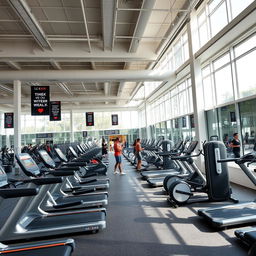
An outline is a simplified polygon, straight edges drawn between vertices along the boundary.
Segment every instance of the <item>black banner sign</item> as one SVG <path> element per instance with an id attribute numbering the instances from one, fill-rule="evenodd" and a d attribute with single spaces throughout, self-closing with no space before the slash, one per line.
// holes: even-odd
<path id="1" fill-rule="evenodd" d="M 182 117 L 182 128 L 186 128 L 187 126 L 187 122 L 186 117 Z"/>
<path id="2" fill-rule="evenodd" d="M 51 101 L 50 104 L 50 121 L 60 121 L 61 119 L 61 102 L 59 101 Z"/>
<path id="3" fill-rule="evenodd" d="M 87 137 L 88 135 L 87 131 L 83 131 L 83 137 Z"/>
<path id="4" fill-rule="evenodd" d="M 49 90 L 49 86 L 31 86 L 31 115 L 49 115 Z"/>
<path id="5" fill-rule="evenodd" d="M 86 112 L 86 126 L 94 126 L 94 112 Z"/>
<path id="6" fill-rule="evenodd" d="M 14 128 L 14 113 L 4 113 L 4 128 Z"/>
<path id="7" fill-rule="evenodd" d="M 195 124 L 194 115 L 190 115 L 190 122 L 191 128 L 195 128 Z"/>
<path id="8" fill-rule="evenodd" d="M 113 114 L 111 115 L 112 123 L 112 127 L 114 125 L 118 125 L 118 115 L 117 114 Z"/>

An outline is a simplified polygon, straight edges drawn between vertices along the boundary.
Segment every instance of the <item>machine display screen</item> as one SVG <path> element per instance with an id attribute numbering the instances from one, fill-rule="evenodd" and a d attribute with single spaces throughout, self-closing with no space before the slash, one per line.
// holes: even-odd
<path id="1" fill-rule="evenodd" d="M 67 161 L 67 159 L 65 155 L 63 153 L 59 148 L 55 148 L 55 150 L 59 157 L 62 161 Z"/>
<path id="2" fill-rule="evenodd" d="M 35 162 L 29 154 L 25 153 L 24 154 L 20 154 L 19 157 L 21 163 L 27 172 L 34 174 L 32 175 L 36 175 L 40 174 L 40 171 L 38 167 Z"/>
<path id="3" fill-rule="evenodd" d="M 6 173 L 5 172 L 2 167 L 1 165 L 0 168 L 0 187 L 6 186 L 8 184 L 7 177 Z"/>
<path id="4" fill-rule="evenodd" d="M 42 156 L 43 161 L 48 164 L 52 166 L 50 167 L 53 168 L 55 167 L 55 162 L 53 160 L 46 151 L 42 150 L 39 151 L 41 158 Z"/>

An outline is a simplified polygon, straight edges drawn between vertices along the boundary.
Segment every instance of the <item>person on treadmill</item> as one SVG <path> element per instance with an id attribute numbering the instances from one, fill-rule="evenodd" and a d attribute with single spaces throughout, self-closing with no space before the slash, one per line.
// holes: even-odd
<path id="1" fill-rule="evenodd" d="M 238 133 L 234 133 L 233 136 L 233 138 L 230 144 L 230 146 L 233 150 L 233 153 L 236 158 L 240 158 L 240 141 L 238 137 Z"/>
<path id="2" fill-rule="evenodd" d="M 119 170 L 121 175 L 127 174 L 123 172 L 122 167 L 122 151 L 123 147 L 120 142 L 119 138 L 117 137 L 114 144 L 114 154 L 116 161 L 116 163 L 114 167 L 114 174 L 115 174 L 119 173 L 117 171 L 117 167 Z"/>

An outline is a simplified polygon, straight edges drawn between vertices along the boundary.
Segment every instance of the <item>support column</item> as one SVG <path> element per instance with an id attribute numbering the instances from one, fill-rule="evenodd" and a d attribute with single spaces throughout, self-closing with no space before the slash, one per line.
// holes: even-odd
<path id="1" fill-rule="evenodd" d="M 201 70 L 200 62 L 199 61 L 195 59 L 193 52 L 192 32 L 191 31 L 191 22 L 188 22 L 187 27 L 188 38 L 189 54 L 190 65 L 191 81 L 192 89 L 193 107 L 194 111 L 195 129 L 195 137 L 199 142 L 199 146 L 201 149 L 201 142 L 206 140 L 207 138 L 206 121 L 204 110 L 204 100 L 202 87 Z M 203 162 L 203 157 L 201 156 L 198 163 L 202 169 L 204 165 Z"/>
<path id="2" fill-rule="evenodd" d="M 73 142 L 74 142 L 74 119 L 73 110 L 71 110 L 70 113 L 70 141 Z"/>
<path id="3" fill-rule="evenodd" d="M 14 80 L 13 84 L 14 86 L 14 128 L 14 150 L 15 154 L 20 153 L 21 153 L 21 81 L 17 80 Z M 19 175 L 19 168 L 16 163 L 15 168 L 15 175 Z"/>

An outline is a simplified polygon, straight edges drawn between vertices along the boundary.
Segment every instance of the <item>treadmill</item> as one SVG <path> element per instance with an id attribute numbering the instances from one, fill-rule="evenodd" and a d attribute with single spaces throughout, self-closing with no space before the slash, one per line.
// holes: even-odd
<path id="1" fill-rule="evenodd" d="M 67 180 L 69 185 L 67 186 L 69 187 L 71 182 L 72 186 L 80 186 L 82 190 L 83 189 L 86 188 L 101 189 L 105 189 L 109 188 L 109 181 L 107 180 L 98 180 L 94 178 L 91 178 L 83 179 L 75 172 L 74 176 L 70 176 Z M 39 150 L 38 153 L 43 163 L 47 168 L 54 169 L 58 170 L 55 162 L 53 160 L 45 150 Z M 66 170 L 65 169 L 65 168 L 60 168 L 59 170 Z"/>
<path id="2" fill-rule="evenodd" d="M 72 146 L 69 147 L 69 152 L 71 153 L 72 157 L 72 162 L 79 163 L 80 166 L 84 166 L 84 167 L 88 168 L 89 171 L 94 171 L 94 172 L 99 174 L 106 175 L 107 171 L 107 167 L 104 163 L 100 162 L 99 164 L 95 164 L 91 165 L 87 163 L 90 160 L 83 157 L 81 156 L 80 158 Z"/>
<path id="3" fill-rule="evenodd" d="M 47 241 L 37 242 L 22 244 L 11 245 L 7 245 L 0 243 L 0 255 L 11 256 L 46 256 L 44 255 L 51 256 L 56 256 L 54 255 L 63 256 L 70 256 L 74 249 L 74 243 L 73 239 L 61 239 L 63 240 Z M 7 176 L 1 165 L 0 167 L 0 204 L 5 199 L 12 198 L 29 197 L 36 195 L 38 192 L 38 190 L 34 188 L 34 189 L 23 188 L 19 189 L 15 188 L 9 188 L 10 184 L 8 181 Z"/>
<path id="4" fill-rule="evenodd" d="M 202 217 L 207 221 L 214 227 L 219 228 L 223 228 L 225 227 L 238 225 L 256 223 L 256 201 L 240 203 L 239 204 L 223 206 L 224 207 L 218 207 L 203 209 L 198 210 L 198 215 Z M 250 169 L 248 168 L 248 164 L 256 162 L 256 152 L 252 152 L 241 157 L 242 158 L 230 159 L 223 159 L 216 161 L 220 163 L 223 162 L 234 162 L 239 165 L 239 166 L 251 181 L 256 185 L 256 178 Z M 246 165 L 247 162 L 247 167 Z"/>
<path id="5" fill-rule="evenodd" d="M 76 195 L 67 194 L 60 190 L 60 185 L 55 183 L 53 188 L 48 190 L 45 197 L 39 205 L 41 209 L 47 212 L 66 211 L 72 211 L 81 209 L 85 209 L 91 207 L 100 207 L 108 205 L 108 193 L 92 193 L 96 190 L 87 190 L 78 188 L 75 192 Z M 25 174 L 30 177 L 34 177 L 34 172 L 31 172 L 21 161 L 21 167 Z M 55 173 L 62 175 L 70 175 L 69 168 L 57 169 Z M 54 162 L 50 157 L 46 151 L 40 153 L 40 156 L 47 162 Z M 39 174 L 40 175 L 44 174 L 37 166 Z M 28 159 L 31 158 L 31 156 L 27 156 Z"/>
<path id="6" fill-rule="evenodd" d="M 165 177 L 170 175 L 175 176 L 181 177 L 181 178 L 189 176 L 191 174 L 191 170 L 187 163 L 186 162 L 187 158 L 183 158 L 186 160 L 182 161 L 182 164 L 184 165 L 179 164 L 181 171 L 168 171 L 171 173 L 167 174 L 163 173 L 163 175 L 158 177 L 147 178 L 147 181 L 151 187 L 159 187 L 163 186 L 163 184 Z M 198 141 L 192 141 L 186 151 L 184 155 L 185 156 L 189 156 L 193 153 L 196 148 L 198 144 Z M 163 172 L 164 171 L 159 171 L 158 170 L 159 174 Z M 171 156 L 173 154 L 170 154 L 170 158 Z"/>
<path id="7" fill-rule="evenodd" d="M 49 188 L 47 184 L 51 184 L 56 183 L 56 178 L 43 178 L 44 183 L 41 182 L 42 179 L 32 179 L 33 183 L 29 183 L 27 188 L 32 189 L 39 189 L 39 193 L 33 197 L 27 197 L 21 198 L 0 231 L 0 241 L 7 241 L 9 242 L 19 240 L 31 239 L 49 236 L 56 236 L 65 234 L 87 232 L 96 232 L 105 228 L 106 226 L 106 213 L 103 211 L 97 211 L 94 209 L 89 212 L 84 213 L 83 211 L 72 213 L 52 213 L 50 216 L 38 208 L 38 204 L 43 200 Z M 20 154 L 16 154 L 15 156 L 20 167 L 25 166 L 29 171 L 34 173 L 34 177 L 37 177 L 40 173 L 36 164 L 32 158 L 27 153 L 22 153 Z M 51 172 L 53 175 L 55 172 Z M 40 184 L 44 184 L 41 187 Z"/>
<path id="8" fill-rule="evenodd" d="M 61 167 L 79 167 L 80 174 L 79 174 L 81 178 L 96 177 L 97 177 L 98 180 L 108 180 L 110 179 L 105 176 L 107 175 L 102 175 L 99 173 L 89 169 L 86 167 L 84 162 L 69 162 L 67 158 L 63 153 L 61 149 L 56 147 L 55 150 L 56 155 L 59 160 L 61 163 Z M 83 171 L 80 170 L 82 169 Z"/>

